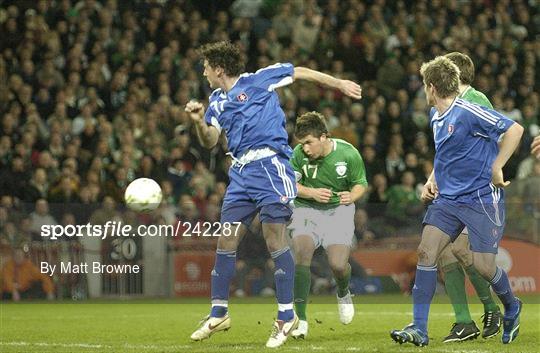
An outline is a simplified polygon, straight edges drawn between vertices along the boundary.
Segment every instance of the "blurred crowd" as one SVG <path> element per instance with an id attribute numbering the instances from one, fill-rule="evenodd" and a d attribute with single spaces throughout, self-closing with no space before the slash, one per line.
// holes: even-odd
<path id="1" fill-rule="evenodd" d="M 528 155 L 527 147 L 539 128 L 540 97 L 538 92 L 540 52 L 540 5 L 535 1 L 515 0 L 436 1 L 284 0 L 189 1 L 143 0 L 0 0 L 0 240 L 6 244 L 35 237 L 41 224 L 77 224 L 108 219 L 123 202 L 123 191 L 130 181 L 139 177 L 150 177 L 161 183 L 165 203 L 153 216 L 155 222 L 219 220 L 220 205 L 227 183 L 228 161 L 225 140 L 212 150 L 201 149 L 184 107 L 191 98 L 205 102 L 210 92 L 196 49 L 208 41 L 231 40 L 245 51 L 248 72 L 279 61 L 306 66 L 361 83 L 364 99 L 355 102 L 338 93 L 305 83 L 296 83 L 279 91 L 292 139 L 296 116 L 313 109 L 325 114 L 332 136 L 347 140 L 361 150 L 371 190 L 359 206 L 355 219 L 357 239 L 365 241 L 418 229 L 423 210 L 418 191 L 432 169 L 434 151 L 419 68 L 422 62 L 453 50 L 469 54 L 477 66 L 474 87 L 488 95 L 495 108 L 526 127 L 522 143 L 504 171 L 508 179 L 535 180 L 526 190 L 539 190 L 540 167 Z"/>

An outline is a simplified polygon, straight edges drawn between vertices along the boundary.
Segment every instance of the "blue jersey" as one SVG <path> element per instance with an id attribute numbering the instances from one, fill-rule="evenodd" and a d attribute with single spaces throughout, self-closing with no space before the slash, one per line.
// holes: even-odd
<path id="1" fill-rule="evenodd" d="M 279 98 L 274 89 L 293 83 L 294 68 L 292 64 L 287 63 L 283 64 L 278 63 L 261 69 L 254 73 L 245 73 L 240 75 L 238 80 L 228 92 L 218 89 L 214 90 L 209 99 L 209 106 L 205 113 L 205 120 L 207 124 L 215 126 L 220 131 L 225 128 L 229 151 L 238 158 L 249 149 L 268 147 L 290 158 L 292 151 L 288 144 L 288 134 L 285 127 L 285 115 L 280 106 Z"/>
<path id="2" fill-rule="evenodd" d="M 482 189 L 489 189 L 492 176 L 492 165 L 498 153 L 498 139 L 514 122 L 494 110 L 470 103 L 464 100 L 457 98 L 441 116 L 433 107 L 431 111 L 431 127 L 433 131 L 436 151 L 434 163 L 435 179 L 438 186 L 440 197 L 455 200 L 460 197 Z"/>

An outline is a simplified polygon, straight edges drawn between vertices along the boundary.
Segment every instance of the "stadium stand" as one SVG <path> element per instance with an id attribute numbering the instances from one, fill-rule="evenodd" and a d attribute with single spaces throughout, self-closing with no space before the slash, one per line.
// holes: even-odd
<path id="1" fill-rule="evenodd" d="M 540 59 L 540 7 L 529 1 L 442 1 L 275 0 L 259 1 L 73 0 L 0 0 L 0 244 L 3 255 L 31 244 L 34 262 L 49 251 L 38 233 L 40 224 L 101 223 L 116 214 L 121 220 L 145 223 L 217 220 L 230 166 L 223 142 L 210 151 L 200 147 L 184 107 L 192 97 L 204 102 L 210 93 L 196 50 L 203 43 L 229 39 L 245 51 L 248 71 L 280 61 L 311 67 L 362 83 L 364 99 L 357 102 L 307 83 L 280 90 L 290 132 L 297 116 L 313 109 L 325 114 L 333 134 L 354 144 L 364 154 L 371 191 L 357 206 L 364 229 L 357 237 L 359 245 L 388 244 L 388 238 L 418 233 L 420 217 L 417 202 L 412 208 L 401 204 L 400 194 L 414 193 L 430 173 L 434 153 L 419 67 L 421 63 L 445 52 L 460 51 L 469 54 L 476 65 L 475 87 L 490 97 L 496 109 L 521 123 L 526 129 L 521 146 L 503 171 L 515 182 L 509 192 L 508 230 L 512 235 L 539 243 L 539 214 L 540 166 L 529 154 L 528 147 L 538 131 L 540 108 L 538 63 Z M 141 219 L 120 210 L 125 187 L 132 179 L 145 176 L 158 180 L 164 191 L 164 202 L 158 211 Z M 170 249 L 213 249 L 214 240 L 182 239 L 170 241 Z M 403 219 L 403 207 L 411 212 Z"/>

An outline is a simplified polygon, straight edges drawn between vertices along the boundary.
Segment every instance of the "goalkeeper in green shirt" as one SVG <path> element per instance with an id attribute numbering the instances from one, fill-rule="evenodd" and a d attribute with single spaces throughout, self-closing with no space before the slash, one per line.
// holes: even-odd
<path id="1" fill-rule="evenodd" d="M 466 227 L 453 244 L 449 244 L 439 257 L 438 267 L 442 269 L 447 294 L 449 295 L 456 317 L 456 321 L 452 327 L 449 335 L 443 341 L 450 342 L 463 341 L 476 338 L 480 335 L 480 331 L 472 319 L 468 308 L 465 284 L 465 272 L 469 278 L 484 306 L 482 338 L 494 337 L 500 332 L 501 324 L 501 316 L 499 308 L 492 297 L 489 284 L 477 271 L 473 265 L 472 259 L 472 253 L 469 247 L 467 228 Z M 492 105 L 484 94 L 474 89 L 471 85 L 474 79 L 474 65 L 469 56 L 458 52 L 454 52 L 444 55 L 460 68 L 460 93 L 459 98 L 486 107 L 493 109 Z M 425 187 L 422 196 L 422 201 L 431 201 L 436 195 L 428 193 Z"/>
<path id="2" fill-rule="evenodd" d="M 342 140 L 330 138 L 323 116 L 316 112 L 310 112 L 298 117 L 294 134 L 300 143 L 295 147 L 291 161 L 296 177 L 298 192 L 290 226 L 293 242 L 296 264 L 294 290 L 295 309 L 300 321 L 299 327 L 291 333 L 294 338 L 305 338 L 309 329 L 306 317 L 307 298 L 311 287 L 311 278 L 310 267 L 313 254 L 317 247 L 322 246 L 326 250 L 329 263 L 337 283 L 337 296 L 340 321 L 344 324 L 350 324 L 354 315 L 354 308 L 349 289 L 349 284 L 351 269 L 348 261 L 354 234 L 354 226 L 355 202 L 366 192 L 367 184 L 365 168 L 358 150 L 352 145 Z"/>

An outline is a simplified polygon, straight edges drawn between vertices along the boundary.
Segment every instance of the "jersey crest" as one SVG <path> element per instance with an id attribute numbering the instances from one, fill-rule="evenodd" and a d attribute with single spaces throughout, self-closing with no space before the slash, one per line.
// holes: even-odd
<path id="1" fill-rule="evenodd" d="M 247 93 L 243 92 L 241 93 L 237 96 L 238 101 L 242 102 L 246 102 L 248 99 Z"/>
<path id="2" fill-rule="evenodd" d="M 345 175 L 347 171 L 347 163 L 345 162 L 338 162 L 335 164 L 335 168 L 337 175 L 338 173 L 339 178 L 345 177 Z"/>

